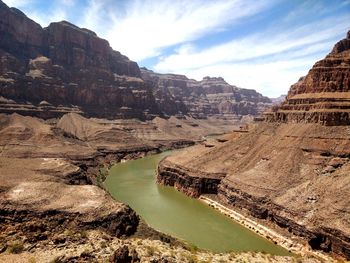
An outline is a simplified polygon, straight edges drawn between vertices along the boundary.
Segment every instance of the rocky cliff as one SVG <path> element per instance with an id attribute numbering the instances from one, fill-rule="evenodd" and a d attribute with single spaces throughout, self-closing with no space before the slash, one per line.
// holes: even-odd
<path id="1" fill-rule="evenodd" d="M 186 113 L 196 118 L 204 118 L 208 116 L 221 115 L 221 116 L 230 115 L 257 115 L 271 105 L 271 100 L 263 96 L 254 90 L 244 89 L 228 84 L 223 78 L 219 77 L 215 78 L 205 77 L 200 81 L 189 79 L 185 75 L 169 74 L 159 74 L 141 67 L 141 72 L 142 78 L 149 81 L 153 84 L 156 101 L 165 106 L 166 105 L 181 112 Z M 170 105 L 166 98 L 173 98 L 175 105 Z"/>
<path id="2" fill-rule="evenodd" d="M 253 90 L 241 89 L 230 85 L 221 78 L 212 78 L 206 77 L 201 81 L 190 80 L 185 76 L 170 74 L 158 74 L 144 69 L 140 70 L 137 64 L 118 52 L 112 49 L 107 41 L 98 37 L 95 33 L 87 29 L 80 28 L 66 21 L 51 23 L 48 27 L 43 28 L 17 9 L 8 7 L 0 0 L 0 94 L 3 98 L 0 102 L 0 111 L 6 113 L 16 112 L 22 114 L 46 118 L 59 117 L 68 112 L 82 113 L 88 116 L 108 118 L 129 118 L 150 119 L 156 116 L 190 115 L 196 118 L 204 118 L 215 115 L 255 115 L 261 112 L 272 101 Z"/>
<path id="3" fill-rule="evenodd" d="M 47 28 L 43 28 L 16 9 L 7 7 L 4 3 L 0 2 L 0 32 L 1 36 L 0 43 L 0 95 L 23 106 L 17 106 L 16 111 L 22 114 L 35 115 L 42 117 L 57 117 L 61 112 L 45 109 L 46 114 L 50 112 L 49 116 L 44 116 L 39 104 L 43 101 L 55 107 L 64 106 L 69 109 L 63 113 L 67 113 L 73 104 L 88 116 L 115 118 L 116 117 L 134 117 L 143 118 L 153 114 L 161 114 L 153 97 L 151 88 L 140 77 L 140 71 L 138 65 L 110 47 L 107 41 L 98 37 L 92 31 L 77 27 L 67 22 L 51 23 Z"/>
<path id="4" fill-rule="evenodd" d="M 158 181 L 174 186 L 192 196 L 209 193 L 198 183 L 214 177 L 219 174 L 223 174 L 216 186 L 217 194 L 214 198 L 226 206 L 276 230 L 284 236 L 288 236 L 313 249 L 335 254 L 350 259 L 350 181 L 350 136 L 349 132 L 350 94 L 349 78 L 350 74 L 350 41 L 348 32 L 347 38 L 339 42 L 325 59 L 316 63 L 307 76 L 291 87 L 289 94 L 283 104 L 274 108 L 274 112 L 266 114 L 268 122 L 255 124 L 227 135 L 218 143 L 209 143 L 195 146 L 175 155 L 168 157 L 160 163 L 158 171 Z"/>
<path id="5" fill-rule="evenodd" d="M 267 121 L 292 122 L 308 122 L 319 123 L 327 125 L 350 125 L 350 30 L 345 39 L 338 42 L 333 49 L 324 59 L 317 62 L 308 73 L 305 77 L 300 78 L 298 82 L 292 86 L 286 99 L 280 107 L 274 108 L 274 112 L 270 112 L 265 114 Z"/>

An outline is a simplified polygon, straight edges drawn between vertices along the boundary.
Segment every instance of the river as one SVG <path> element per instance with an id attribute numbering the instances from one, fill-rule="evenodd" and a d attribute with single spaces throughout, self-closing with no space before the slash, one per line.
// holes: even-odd
<path id="1" fill-rule="evenodd" d="M 162 232 L 186 241 L 194 245 L 199 248 L 206 249 L 215 252 L 224 252 L 233 251 L 237 252 L 246 251 L 261 251 L 276 255 L 289 255 L 288 251 L 263 238 L 250 230 L 233 221 L 207 205 L 198 200 L 190 198 L 171 187 L 157 185 L 155 178 L 155 170 L 159 161 L 171 152 L 165 152 L 160 154 L 145 157 L 141 159 L 128 161 L 124 163 L 119 163 L 113 166 L 109 171 L 109 175 L 104 183 L 105 187 L 115 199 L 127 204 L 132 208 L 152 227 Z"/>

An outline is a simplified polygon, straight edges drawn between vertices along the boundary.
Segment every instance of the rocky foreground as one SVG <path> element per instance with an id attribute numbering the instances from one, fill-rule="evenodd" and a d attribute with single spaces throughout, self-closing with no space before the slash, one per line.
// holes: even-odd
<path id="1" fill-rule="evenodd" d="M 212 198 L 227 206 L 251 218 L 312 249 L 327 252 L 350 260 L 350 140 L 348 99 L 350 92 L 350 59 L 349 32 L 347 38 L 337 43 L 331 53 L 323 60 L 316 63 L 307 76 L 292 87 L 285 101 L 272 112 L 266 114 L 267 122 L 251 125 L 246 129 L 241 129 L 212 142 L 190 148 L 183 153 L 168 157 L 158 165 L 158 183 L 174 186 L 194 198 L 204 194 L 212 194 Z"/>
<path id="2" fill-rule="evenodd" d="M 191 118 L 183 119 L 172 118 L 168 120 L 157 118 L 152 121 L 88 119 L 76 114 L 70 113 L 59 119 L 44 120 L 27 116 L 0 114 L 0 262 L 98 262 L 111 259 L 113 263 L 125 257 L 131 262 L 158 260 L 162 258 L 169 258 L 169 262 L 190 262 L 195 255 L 184 244 L 151 229 L 143 223 L 135 212 L 127 206 L 112 199 L 101 187 L 106 174 L 105 169 L 122 159 L 132 159 L 164 150 L 191 145 L 209 133 L 222 133 L 235 128 L 224 121 L 196 120 Z M 220 258 L 224 256 L 202 252 L 197 256 L 203 258 L 209 257 Z M 246 257 L 257 258 L 266 257 L 263 255 L 245 255 Z"/>
<path id="3" fill-rule="evenodd" d="M 150 122 L 142 122 L 137 120 L 113 121 L 102 119 L 87 119 L 79 115 L 70 113 L 57 120 L 45 121 L 41 119 L 15 114 L 10 115 L 0 114 L 0 140 L 1 144 L 0 165 L 0 262 L 160 262 L 294 262 L 298 259 L 302 262 L 320 262 L 315 258 L 282 257 L 256 253 L 231 253 L 217 254 L 198 250 L 194 247 L 158 232 L 148 227 L 131 208 L 114 200 L 100 187 L 105 175 L 105 168 L 122 159 L 132 159 L 163 150 L 193 144 L 195 139 L 204 142 L 201 137 L 209 133 L 227 132 L 235 127 L 226 124 L 201 120 L 172 118 L 168 120 L 158 118 Z"/>

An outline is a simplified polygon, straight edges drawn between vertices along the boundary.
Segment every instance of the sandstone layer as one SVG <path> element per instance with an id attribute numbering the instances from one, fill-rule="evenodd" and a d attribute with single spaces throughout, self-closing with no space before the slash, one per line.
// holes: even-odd
<path id="1" fill-rule="evenodd" d="M 350 125 L 350 30 L 345 39 L 338 42 L 333 49 L 324 59 L 317 62 L 305 77 L 300 78 L 298 82 L 292 86 L 285 101 L 279 107 L 275 107 L 273 111 L 265 114 L 267 121 L 291 122 L 320 123 L 326 125 Z"/>
<path id="2" fill-rule="evenodd" d="M 328 127 L 311 124 L 259 124 L 248 132 L 237 131 L 230 136 L 226 136 L 225 142 L 210 143 L 211 148 L 204 144 L 195 146 L 177 155 L 168 157 L 160 163 L 158 171 L 158 181 L 165 184 L 174 185 L 185 193 L 196 197 L 201 194 L 216 193 L 220 201 L 253 217 L 262 220 L 263 225 L 272 222 L 280 227 L 277 230 L 298 236 L 307 241 L 311 248 L 334 253 L 350 259 L 350 214 L 349 207 L 350 179 L 349 175 L 350 163 L 350 135 L 347 127 Z M 215 185 L 211 182 L 215 177 Z"/>

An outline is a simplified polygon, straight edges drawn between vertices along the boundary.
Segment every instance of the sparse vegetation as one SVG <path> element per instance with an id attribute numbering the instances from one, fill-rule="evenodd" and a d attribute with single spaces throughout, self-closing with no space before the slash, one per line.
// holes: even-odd
<path id="1" fill-rule="evenodd" d="M 88 236 L 87 231 L 83 230 L 81 232 L 80 230 L 80 234 L 79 232 L 81 238 L 82 238 L 86 239 Z"/>
<path id="2" fill-rule="evenodd" d="M 72 233 L 74 232 L 68 229 L 67 228 L 64 232 L 64 234 L 66 237 L 70 237 L 73 236 L 74 233 Z"/>
<path id="3" fill-rule="evenodd" d="M 55 257 L 52 261 L 51 259 L 50 263 L 61 263 L 62 262 L 61 258 L 63 257 L 60 256 Z"/>
<path id="4" fill-rule="evenodd" d="M 190 243 L 186 243 L 185 248 L 187 250 L 193 253 L 198 251 L 198 247 L 195 245 Z"/>
<path id="5" fill-rule="evenodd" d="M 101 166 L 103 167 L 100 167 L 96 180 L 97 187 L 98 186 L 100 187 L 103 188 L 103 183 L 106 179 L 108 175 L 108 170 L 105 166 Z"/>
<path id="6" fill-rule="evenodd" d="M 21 241 L 16 241 L 12 243 L 8 246 L 8 252 L 14 254 L 18 254 L 22 252 L 24 248 L 23 242 Z"/>
<path id="7" fill-rule="evenodd" d="M 107 243 L 104 241 L 103 240 L 100 244 L 101 249 L 102 248 L 106 248 L 107 247 Z"/>
<path id="8" fill-rule="evenodd" d="M 146 246 L 147 257 L 148 256 L 153 256 L 156 250 L 155 247 L 151 246 Z"/>
<path id="9" fill-rule="evenodd" d="M 189 263 L 197 263 L 199 262 L 197 257 L 196 255 L 191 253 L 187 253 L 186 255 L 185 253 L 185 256 Z"/>

